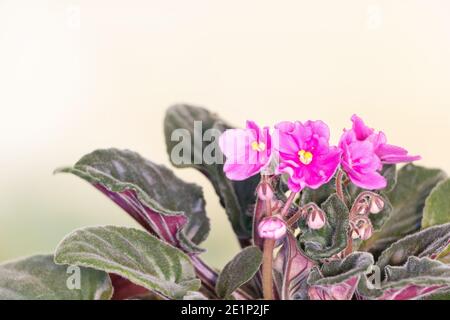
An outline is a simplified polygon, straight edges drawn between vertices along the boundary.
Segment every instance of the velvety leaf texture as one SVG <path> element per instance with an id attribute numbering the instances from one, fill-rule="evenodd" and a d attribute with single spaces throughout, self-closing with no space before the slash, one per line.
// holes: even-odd
<path id="1" fill-rule="evenodd" d="M 426 228 L 435 225 L 442 224 L 450 222 L 450 179 L 446 179 L 437 185 L 432 191 L 429 196 L 426 200 L 422 222 L 422 228 Z"/>
<path id="2" fill-rule="evenodd" d="M 448 264 L 450 264 L 450 242 L 449 242 L 446 248 L 440 252 L 436 259 L 437 259 L 442 262 Z"/>
<path id="3" fill-rule="evenodd" d="M 442 290 L 445 292 L 442 292 L 434 294 L 429 295 L 423 300 L 450 300 L 450 289 L 448 290 Z"/>
<path id="4" fill-rule="evenodd" d="M 429 169 L 418 166 L 412 164 L 408 164 L 398 171 L 397 183 L 394 189 L 387 194 L 393 207 L 392 213 L 384 224 L 382 229 L 375 233 L 368 241 L 364 242 L 360 249 L 361 250 L 369 251 L 377 255 L 392 243 L 420 229 L 420 227 L 425 200 L 430 193 L 434 186 L 446 177 L 443 171 L 435 169 Z"/>
<path id="5" fill-rule="evenodd" d="M 322 209 L 325 211 L 327 218 L 326 226 L 318 230 L 312 230 L 308 228 L 304 221 L 300 223 L 300 227 L 304 232 L 301 237 L 301 241 L 304 242 L 306 254 L 315 260 L 318 260 L 331 257 L 345 249 L 347 245 L 349 218 L 349 211 L 347 207 L 339 198 L 336 194 L 332 194 L 322 205 Z"/>
<path id="6" fill-rule="evenodd" d="M 366 279 L 361 279 L 358 289 L 360 294 L 368 298 L 375 298 L 381 300 L 407 300 L 420 299 L 432 294 L 436 294 L 442 291 L 448 291 L 450 284 L 450 266 L 444 264 L 438 261 L 427 258 L 409 257 L 406 263 L 402 266 L 387 266 L 383 271 L 385 276 L 378 288 L 368 288 Z"/>
<path id="7" fill-rule="evenodd" d="M 53 260 L 53 255 L 38 255 L 10 262 L 0 265 L 0 300 L 103 300 L 111 298 L 113 291 L 110 279 L 107 273 L 88 268 L 70 269 L 66 266 L 56 265 Z M 74 277 L 79 277 L 79 284 L 77 281 Z"/>
<path id="8" fill-rule="evenodd" d="M 315 203 L 319 206 L 329 198 L 332 194 L 336 193 L 335 178 L 333 178 L 327 183 L 323 185 L 317 189 L 313 189 L 307 188 L 303 189 L 300 196 L 300 205 L 304 206 L 311 202 Z"/>
<path id="9" fill-rule="evenodd" d="M 59 245 L 55 254 L 55 261 L 59 264 L 70 264 L 88 267 L 119 275 L 138 285 L 157 292 L 169 298 L 180 299 L 189 291 L 195 291 L 199 289 L 200 281 L 196 279 L 194 269 L 188 256 L 176 248 L 166 244 L 144 231 L 125 227 L 106 226 L 102 227 L 93 227 L 77 230 L 67 236 Z"/>
<path id="10" fill-rule="evenodd" d="M 385 178 L 387 182 L 387 185 L 382 191 L 386 193 L 391 192 L 395 187 L 397 183 L 398 175 L 397 169 L 395 164 L 386 164 L 388 165 L 384 165 L 382 170 L 382 174 Z"/>
<path id="11" fill-rule="evenodd" d="M 159 238 L 187 252 L 197 252 L 202 251 L 197 247 L 207 236 L 210 230 L 209 221 L 205 212 L 205 202 L 201 188 L 194 184 L 187 183 L 176 177 L 172 171 L 163 166 L 157 165 L 143 158 L 138 154 L 129 150 L 105 149 L 95 151 L 83 157 L 74 166 L 58 170 L 58 172 L 66 172 L 74 174 L 89 182 L 112 200 L 127 212 L 145 228 Z"/>
<path id="12" fill-rule="evenodd" d="M 257 246 L 251 246 L 244 249 L 229 262 L 223 269 L 219 276 L 216 286 L 217 295 L 221 298 L 227 298 L 238 288 L 250 280 L 257 272 L 262 262 L 262 252 Z"/>
<path id="13" fill-rule="evenodd" d="M 234 231 L 243 246 L 248 245 L 251 238 L 252 222 L 252 214 L 255 201 L 255 190 L 259 180 L 259 175 L 255 176 L 243 181 L 231 181 L 227 179 L 223 171 L 223 157 L 218 146 L 218 141 L 214 138 L 208 137 L 209 141 L 203 141 L 202 137 L 209 129 L 214 129 L 218 132 L 222 132 L 231 127 L 223 121 L 216 115 L 203 108 L 186 105 L 175 105 L 168 109 L 164 121 L 164 127 L 167 150 L 170 156 L 172 164 L 177 167 L 191 167 L 197 169 L 207 177 L 213 185 L 220 199 L 222 205 L 225 209 Z M 190 154 L 186 158 L 184 162 L 176 162 L 172 154 L 182 139 L 187 139 L 191 143 Z M 215 149 L 219 153 L 216 158 L 221 159 L 220 163 L 207 164 L 204 160 L 202 156 L 208 146 Z M 174 132 L 178 132 L 181 136 L 173 136 Z M 201 128 L 199 125 L 195 126 L 194 122 L 201 123 Z"/>
<path id="14" fill-rule="evenodd" d="M 355 252 L 340 260 L 334 260 L 324 263 L 320 269 L 316 268 L 313 269 L 309 277 L 308 282 L 311 285 L 330 285 L 340 283 L 352 277 L 360 274 L 366 272 L 369 267 L 374 264 L 374 260 L 371 254 L 364 252 Z"/>
<path id="15" fill-rule="evenodd" d="M 208 300 L 208 298 L 204 295 L 201 293 L 197 291 L 189 291 L 183 298 L 183 300 Z"/>
<path id="16" fill-rule="evenodd" d="M 447 224 L 431 227 L 406 237 L 394 243 L 384 251 L 382 253 L 378 259 L 377 264 L 382 269 L 388 265 L 396 266 L 404 264 L 410 256 L 425 257 L 435 258 L 443 251 L 447 248 L 450 242 L 450 223 Z"/>
<path id="17" fill-rule="evenodd" d="M 394 266 L 387 266 L 385 270 L 386 272 L 386 283 L 393 282 L 397 284 L 402 283 L 406 284 L 409 283 L 408 278 L 415 278 L 414 284 L 428 284 L 432 283 L 439 284 L 445 284 L 450 285 L 450 266 L 428 258 L 424 258 L 410 257 L 405 265 L 400 267 Z M 393 284 L 388 284 L 388 286 L 393 286 Z"/>
<path id="18" fill-rule="evenodd" d="M 314 268 L 311 272 L 308 279 L 309 289 L 309 297 L 313 300 L 351 300 L 357 288 L 361 275 L 367 271 L 370 266 L 374 263 L 372 255 L 368 253 L 356 252 L 341 260 L 336 260 L 323 264 L 321 268 Z"/>

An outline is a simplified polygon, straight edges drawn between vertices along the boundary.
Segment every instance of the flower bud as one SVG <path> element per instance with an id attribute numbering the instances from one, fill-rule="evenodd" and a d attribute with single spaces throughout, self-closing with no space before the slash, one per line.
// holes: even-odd
<path id="1" fill-rule="evenodd" d="M 307 223 L 310 229 L 320 229 L 325 225 L 326 219 L 325 214 L 321 209 L 317 208 L 314 209 L 309 211 L 307 218 Z"/>
<path id="2" fill-rule="evenodd" d="M 359 215 L 364 215 L 368 214 L 369 210 L 369 206 L 366 200 L 364 199 L 355 204 L 355 212 Z"/>
<path id="3" fill-rule="evenodd" d="M 283 219 L 277 216 L 274 216 L 265 218 L 259 223 L 258 228 L 258 233 L 261 238 L 274 239 L 276 240 L 282 238 L 286 233 L 287 229 L 286 224 Z"/>
<path id="4" fill-rule="evenodd" d="M 351 233 L 351 238 L 354 240 L 361 238 L 360 237 L 358 230 L 356 228 L 352 228 Z"/>
<path id="5" fill-rule="evenodd" d="M 369 219 L 365 218 L 362 218 L 355 221 L 350 222 L 352 230 L 351 235 L 353 239 L 357 239 L 359 238 L 362 240 L 366 240 L 370 238 L 372 236 L 373 232 L 373 228 L 371 223 Z"/>
<path id="6" fill-rule="evenodd" d="M 369 222 L 368 224 L 364 224 L 360 229 L 359 231 L 361 239 L 361 240 L 365 240 L 369 239 L 372 235 L 373 233 L 373 229 L 371 224 Z"/>
<path id="7" fill-rule="evenodd" d="M 370 204 L 370 213 L 375 214 L 376 214 L 382 211 L 385 205 L 384 199 L 380 196 L 378 195 L 376 195 L 372 197 Z"/>

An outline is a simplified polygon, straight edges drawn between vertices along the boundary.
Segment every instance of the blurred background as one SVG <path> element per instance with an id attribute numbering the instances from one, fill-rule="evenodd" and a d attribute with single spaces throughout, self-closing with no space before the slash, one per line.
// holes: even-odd
<path id="1" fill-rule="evenodd" d="M 158 163 L 169 164 L 164 142 L 162 122 L 165 110 L 171 104 L 185 102 L 210 108 L 235 125 L 243 125 L 246 119 L 252 119 L 264 125 L 285 119 L 324 119 L 330 126 L 336 143 L 343 128 L 350 126 L 350 115 L 358 112 L 370 125 L 386 132 L 391 143 L 398 144 L 423 157 L 422 165 L 450 169 L 450 2 L 445 0 L 404 0 L 284 1 L 130 0 L 126 1 L 104 0 L 0 0 L 0 261 L 38 252 L 51 252 L 64 235 L 81 226 L 104 224 L 135 225 L 133 221 L 109 200 L 80 179 L 69 175 L 51 175 L 54 168 L 75 163 L 81 156 L 97 148 L 114 147 L 131 149 Z M 190 169 L 176 170 L 180 177 L 204 186 L 212 231 L 204 246 L 208 249 L 206 260 L 219 268 L 237 252 L 238 247 L 216 195 L 204 177 Z"/>

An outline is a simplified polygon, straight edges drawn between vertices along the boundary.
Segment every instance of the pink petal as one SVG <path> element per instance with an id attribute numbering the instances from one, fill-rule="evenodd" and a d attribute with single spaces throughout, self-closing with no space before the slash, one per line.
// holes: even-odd
<path id="1" fill-rule="evenodd" d="M 247 131 L 251 133 L 252 138 L 254 138 L 254 140 L 258 140 L 258 142 L 260 138 L 259 136 L 261 131 L 259 127 L 254 121 L 248 120 L 246 122 L 246 127 Z"/>
<path id="2" fill-rule="evenodd" d="M 354 114 L 351 119 L 353 123 L 353 131 L 355 132 L 357 140 L 364 140 L 370 136 L 373 132 L 373 129 L 370 128 L 366 126 L 363 120 L 355 114 Z"/>
<path id="3" fill-rule="evenodd" d="M 321 138 L 322 137 L 328 141 L 330 137 L 330 131 L 328 125 L 324 122 L 320 120 L 316 120 L 318 121 L 309 121 L 305 122 L 305 126 L 307 127 L 311 127 L 314 134 L 318 134 Z"/>
<path id="4" fill-rule="evenodd" d="M 256 165 L 235 164 L 226 162 L 224 165 L 223 169 L 228 179 L 237 181 L 241 181 L 246 179 L 256 174 L 261 170 L 262 166 Z"/>
<path id="5" fill-rule="evenodd" d="M 248 158 L 248 151 L 251 150 L 250 145 L 254 138 L 249 131 L 242 129 L 229 129 L 224 132 L 219 138 L 219 146 L 223 154 L 234 162 L 236 162 L 240 159 L 245 159 L 247 153 Z"/>
<path id="6" fill-rule="evenodd" d="M 371 190 L 384 189 L 387 185 L 387 181 L 382 175 L 377 172 L 372 172 L 361 174 L 349 167 L 346 167 L 345 169 L 351 181 L 356 185 L 360 187 L 366 189 Z"/>
<path id="7" fill-rule="evenodd" d="M 392 164 L 404 162 L 410 162 L 419 160 L 422 158 L 419 156 L 409 156 L 408 151 L 403 148 L 397 146 L 386 144 L 381 144 L 376 150 L 377 155 L 379 156 L 382 162 Z"/>
<path id="8" fill-rule="evenodd" d="M 303 124 L 299 122 L 285 122 L 279 123 L 276 127 L 276 138 L 278 146 L 274 145 L 274 149 L 278 151 L 279 159 L 279 163 L 278 172 L 289 173 L 288 186 L 292 191 L 297 192 L 303 189 L 304 187 L 317 188 L 330 180 L 338 168 L 340 160 L 341 152 L 337 147 L 329 147 L 329 138 L 330 134 L 328 126 L 323 121 L 308 121 Z M 299 152 L 301 149 L 312 153 L 312 161 L 307 164 L 301 162 L 299 158 Z"/>

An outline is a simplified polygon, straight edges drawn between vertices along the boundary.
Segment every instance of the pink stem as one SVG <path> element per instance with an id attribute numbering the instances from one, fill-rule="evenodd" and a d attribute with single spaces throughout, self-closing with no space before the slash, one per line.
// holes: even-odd
<path id="1" fill-rule="evenodd" d="M 281 216 L 285 217 L 287 214 L 297 194 L 296 192 L 291 192 L 282 210 L 281 215 Z"/>
<path id="2" fill-rule="evenodd" d="M 339 198 L 345 203 L 345 199 L 342 187 L 342 183 L 343 171 L 339 169 L 336 178 L 336 192 Z"/>

